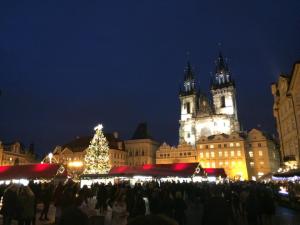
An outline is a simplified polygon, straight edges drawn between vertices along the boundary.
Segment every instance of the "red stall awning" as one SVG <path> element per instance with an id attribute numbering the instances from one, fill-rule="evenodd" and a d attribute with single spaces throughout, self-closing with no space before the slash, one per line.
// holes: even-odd
<path id="1" fill-rule="evenodd" d="M 51 179 L 55 177 L 66 177 L 67 175 L 67 171 L 61 165 L 57 164 L 49 164 L 43 163 L 45 164 L 32 164 L 24 165 L 4 166 L 0 166 L 0 180 L 24 179 Z"/>
<path id="2" fill-rule="evenodd" d="M 108 176 L 136 176 L 134 175 L 148 176 L 163 177 L 170 176 L 189 177 L 193 175 L 199 163 L 175 163 L 173 164 L 148 164 L 141 166 L 125 166 L 113 167 L 109 172 Z M 216 176 L 227 177 L 223 168 L 205 168 L 200 171 L 199 175 L 212 176 Z"/>

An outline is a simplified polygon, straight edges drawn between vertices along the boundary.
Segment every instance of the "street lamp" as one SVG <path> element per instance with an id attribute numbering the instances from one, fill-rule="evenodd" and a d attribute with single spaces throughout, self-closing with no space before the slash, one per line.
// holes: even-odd
<path id="1" fill-rule="evenodd" d="M 50 164 L 52 163 L 53 153 L 49 153 L 48 156 Z"/>

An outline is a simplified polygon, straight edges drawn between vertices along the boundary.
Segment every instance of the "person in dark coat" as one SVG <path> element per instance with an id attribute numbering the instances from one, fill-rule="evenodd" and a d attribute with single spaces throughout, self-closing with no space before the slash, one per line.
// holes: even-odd
<path id="1" fill-rule="evenodd" d="M 12 184 L 6 189 L 5 190 L 3 196 L 3 201 L 2 206 L 1 213 L 3 216 L 3 225 L 11 225 L 12 221 L 12 219 L 16 217 L 19 212 L 17 198 L 18 187 L 14 184 Z"/>
<path id="2" fill-rule="evenodd" d="M 259 202 L 256 195 L 255 190 L 250 190 L 249 196 L 247 197 L 246 204 L 246 215 L 248 223 L 248 225 L 256 225 L 258 224 L 259 210 L 261 208 L 259 204 Z"/>
<path id="3" fill-rule="evenodd" d="M 182 193 L 179 191 L 177 191 L 175 195 L 174 206 L 174 217 L 176 221 L 177 221 L 179 225 L 185 225 L 186 223 L 186 218 L 185 211 L 187 208 L 187 206 L 185 202 L 182 197 Z"/>
<path id="4" fill-rule="evenodd" d="M 229 223 L 230 217 L 231 211 L 230 213 L 230 208 L 226 201 L 221 195 L 221 191 L 216 187 L 213 187 L 211 191 L 211 197 L 206 200 L 204 204 L 204 208 L 202 222 L 203 225 L 217 225 L 221 224 L 224 225 L 228 225 Z"/>
<path id="5" fill-rule="evenodd" d="M 59 225 L 89 225 L 89 220 L 87 215 L 79 209 L 79 206 L 82 204 L 83 200 L 82 198 L 78 198 L 74 201 L 76 202 L 64 210 L 61 216 L 61 218 L 59 222 Z"/>
<path id="6" fill-rule="evenodd" d="M 43 209 L 40 215 L 40 220 L 49 220 L 48 218 L 48 214 L 50 205 L 52 198 L 52 190 L 50 185 L 49 184 L 45 184 L 42 189 L 42 192 L 41 199 L 43 203 Z"/>

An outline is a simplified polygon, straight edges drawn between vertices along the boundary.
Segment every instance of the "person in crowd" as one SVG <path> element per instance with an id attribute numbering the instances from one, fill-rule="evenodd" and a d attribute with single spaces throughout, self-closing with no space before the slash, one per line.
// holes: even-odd
<path id="1" fill-rule="evenodd" d="M 127 211 L 127 205 L 125 199 L 126 201 L 126 195 L 122 193 L 122 194 L 119 195 L 113 203 L 112 208 L 112 221 L 111 225 L 126 225 L 127 223 L 128 212 Z"/>
<path id="2" fill-rule="evenodd" d="M 3 200 L 2 204 L 1 213 L 3 216 L 3 225 L 11 225 L 12 221 L 12 219 L 16 217 L 20 208 L 17 207 L 18 199 L 17 193 L 19 188 L 16 184 L 10 184 L 5 190 L 3 196 Z"/>
<path id="3" fill-rule="evenodd" d="M 82 197 L 78 197 L 76 198 L 75 198 L 73 203 L 67 208 L 64 210 L 61 216 L 61 218 L 59 222 L 59 225 L 89 225 L 89 220 L 87 215 L 83 212 L 79 208 L 82 204 L 84 200 Z"/>
<path id="4" fill-rule="evenodd" d="M 203 225 L 216 225 L 220 224 L 224 225 L 228 225 L 229 223 L 231 213 L 230 211 L 230 207 L 223 196 L 220 187 L 212 186 L 210 192 L 210 198 L 209 196 L 204 204 L 204 208 L 202 222 Z"/>
<path id="5" fill-rule="evenodd" d="M 43 203 L 43 208 L 39 219 L 42 220 L 49 220 L 48 215 L 50 205 L 52 197 L 52 189 L 50 184 L 46 183 L 44 183 L 42 187 L 41 200 Z"/>
<path id="6" fill-rule="evenodd" d="M 256 193 L 253 187 L 252 187 L 247 198 L 245 207 L 246 211 L 246 216 L 248 223 L 248 225 L 258 225 L 259 221 L 259 210 L 260 208 L 259 201 L 258 201 Z"/>
<path id="7" fill-rule="evenodd" d="M 174 217 L 176 221 L 177 221 L 179 225 L 185 225 L 186 223 L 186 218 L 185 211 L 187 208 L 187 206 L 182 196 L 182 192 L 178 191 L 177 191 L 175 195 L 174 204 Z"/>
<path id="8" fill-rule="evenodd" d="M 167 217 L 163 215 L 156 215 L 152 214 L 152 215 L 143 216 L 139 216 L 130 221 L 129 221 L 128 225 L 178 225 L 178 223 L 174 220 Z"/>
<path id="9" fill-rule="evenodd" d="M 31 225 L 33 219 L 35 215 L 35 198 L 34 194 L 30 188 L 29 186 L 22 186 L 19 188 L 18 197 L 18 204 L 20 208 L 20 213 L 18 217 L 18 225 Z"/>

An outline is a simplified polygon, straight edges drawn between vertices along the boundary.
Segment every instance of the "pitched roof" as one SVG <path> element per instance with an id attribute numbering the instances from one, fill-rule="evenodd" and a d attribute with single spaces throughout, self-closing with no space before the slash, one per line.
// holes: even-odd
<path id="1" fill-rule="evenodd" d="M 63 145 L 62 148 L 67 148 L 74 152 L 81 152 L 88 148 L 89 145 L 91 140 L 92 140 L 93 136 L 85 136 L 83 137 L 78 137 L 75 139 Z M 123 141 L 114 137 L 114 135 L 110 133 L 105 133 L 104 136 L 106 137 L 110 149 L 115 149 L 124 150 Z M 120 142 L 122 142 L 122 149 L 119 149 L 119 145 L 117 144 Z"/>
<path id="2" fill-rule="evenodd" d="M 152 139 L 151 135 L 150 135 L 148 130 L 147 123 L 143 122 L 145 123 L 142 123 L 138 124 L 138 125 L 131 139 L 131 140 L 140 139 Z"/>

